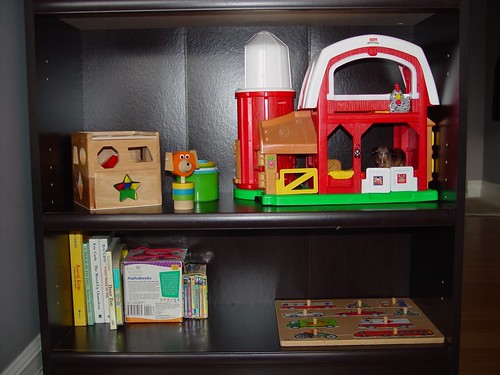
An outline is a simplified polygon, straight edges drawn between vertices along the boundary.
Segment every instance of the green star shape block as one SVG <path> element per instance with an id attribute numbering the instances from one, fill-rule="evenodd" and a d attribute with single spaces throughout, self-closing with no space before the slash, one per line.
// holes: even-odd
<path id="1" fill-rule="evenodd" d="M 136 190 L 140 187 L 140 182 L 132 181 L 128 175 L 125 175 L 123 181 L 114 185 L 114 188 L 120 192 L 120 199 L 119 197 L 120 202 L 121 202 L 128 198 L 135 200 L 137 200 L 137 194 Z"/>

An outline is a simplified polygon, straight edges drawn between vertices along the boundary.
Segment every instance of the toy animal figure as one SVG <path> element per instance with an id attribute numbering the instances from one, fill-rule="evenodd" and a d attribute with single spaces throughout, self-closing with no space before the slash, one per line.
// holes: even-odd
<path id="1" fill-rule="evenodd" d="M 181 177 L 181 181 L 185 180 L 185 178 L 191 175 L 195 170 L 199 168 L 197 152 L 194 150 L 187 151 L 167 152 L 165 158 L 165 170 L 171 172 L 175 175 Z"/>
<path id="2" fill-rule="evenodd" d="M 386 146 L 380 146 L 373 149 L 372 154 L 375 158 L 375 162 L 379 168 L 387 168 L 401 166 L 405 166 L 406 162 L 406 156 L 403 150 L 397 148 L 393 148 Z"/>
<path id="3" fill-rule="evenodd" d="M 181 211 L 192 210 L 194 207 L 194 182 L 186 182 L 186 177 L 190 176 L 199 166 L 197 154 L 194 150 L 187 151 L 167 152 L 165 158 L 165 170 L 171 172 L 175 175 L 180 177 L 180 182 L 172 182 L 172 194 L 174 202 L 174 211 Z"/>
<path id="4" fill-rule="evenodd" d="M 394 86 L 394 89 L 390 95 L 390 104 L 389 106 L 390 112 L 409 112 L 411 108 L 411 98 L 407 96 L 406 98 L 400 88 L 399 84 L 396 83 Z"/>

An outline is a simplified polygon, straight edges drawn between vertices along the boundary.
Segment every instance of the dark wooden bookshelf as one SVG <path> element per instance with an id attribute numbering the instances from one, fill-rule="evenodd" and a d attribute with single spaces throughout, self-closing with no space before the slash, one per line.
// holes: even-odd
<path id="1" fill-rule="evenodd" d="M 44 374 L 163 373 L 179 370 L 186 374 L 327 374 L 371 374 L 375 373 L 456 374 L 458 370 L 463 245 L 466 112 L 466 65 L 468 28 L 468 0 L 423 0 L 411 4 L 397 0 L 231 1 L 86 1 L 26 0 L 27 51 L 29 72 L 30 127 L 37 269 Z M 237 129 L 235 92 L 243 82 L 243 47 L 250 37 L 262 29 L 272 31 L 290 47 L 293 85 L 298 94 L 310 57 L 322 47 L 350 36 L 375 33 L 401 37 L 422 46 L 430 63 L 442 104 L 428 113 L 438 125 L 439 142 L 433 152 L 439 155 L 432 188 L 438 189 L 440 198 L 437 202 L 363 205 L 273 207 L 233 198 L 233 144 Z M 210 307 L 208 320 L 168 324 L 128 324 L 111 332 L 106 324 L 75 328 L 72 323 L 71 290 L 67 234 L 74 230 L 88 234 L 115 233 L 131 246 L 177 244 L 189 247 L 194 258 L 208 261 Z M 196 205 L 193 213 L 174 213 L 167 174 L 163 179 L 163 207 L 91 212 L 72 204 L 69 134 L 82 130 L 133 130 L 160 131 L 161 152 L 190 147 L 205 157 L 216 158 L 220 172 L 220 200 Z M 411 297 L 445 336 L 445 344 L 280 348 L 273 303 L 275 299 L 393 297 Z M 227 72 L 227 80 L 220 82 L 218 71 Z M 207 129 L 215 134 L 207 143 Z"/>

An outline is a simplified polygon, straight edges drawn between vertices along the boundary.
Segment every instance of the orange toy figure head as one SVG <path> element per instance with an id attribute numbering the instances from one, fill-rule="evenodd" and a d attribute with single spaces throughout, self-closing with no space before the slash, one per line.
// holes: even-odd
<path id="1" fill-rule="evenodd" d="M 199 168 L 197 153 L 194 149 L 189 151 L 167 152 L 165 158 L 165 170 L 171 172 L 175 175 L 182 177 L 187 177 L 191 175 L 195 170 Z"/>

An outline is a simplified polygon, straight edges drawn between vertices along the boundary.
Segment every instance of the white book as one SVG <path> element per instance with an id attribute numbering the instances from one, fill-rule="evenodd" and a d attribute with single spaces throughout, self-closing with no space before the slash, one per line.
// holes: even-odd
<path id="1" fill-rule="evenodd" d="M 107 275 L 105 271 L 106 263 L 106 251 L 111 241 L 111 237 L 106 235 L 102 236 L 95 236 L 99 239 L 99 243 L 101 255 L 101 284 L 103 287 L 103 294 L 104 316 L 104 322 L 109 324 L 110 320 L 109 311 L 109 306 L 107 302 L 108 298 L 108 291 L 107 286 L 108 284 Z"/>
<path id="2" fill-rule="evenodd" d="M 113 273 L 113 255 L 115 248 L 119 247 L 119 238 L 113 237 L 110 243 L 105 252 L 105 266 L 107 297 L 107 301 L 109 316 L 110 329 L 117 329 L 116 305 L 115 302 L 114 280 Z"/>
<path id="3" fill-rule="evenodd" d="M 85 282 L 85 286 L 87 310 L 87 325 L 94 325 L 95 321 L 94 310 L 93 287 L 92 276 L 92 271 L 90 261 L 91 257 L 88 240 L 86 240 L 82 245 L 83 249 L 84 271 Z"/>
<path id="4" fill-rule="evenodd" d="M 100 247 L 100 241 L 97 236 L 93 236 L 89 238 L 90 261 L 93 289 L 94 314 L 94 318 L 95 323 L 105 323 L 104 313 L 105 315 L 104 304 L 104 286 L 102 282 L 102 257 Z"/>

